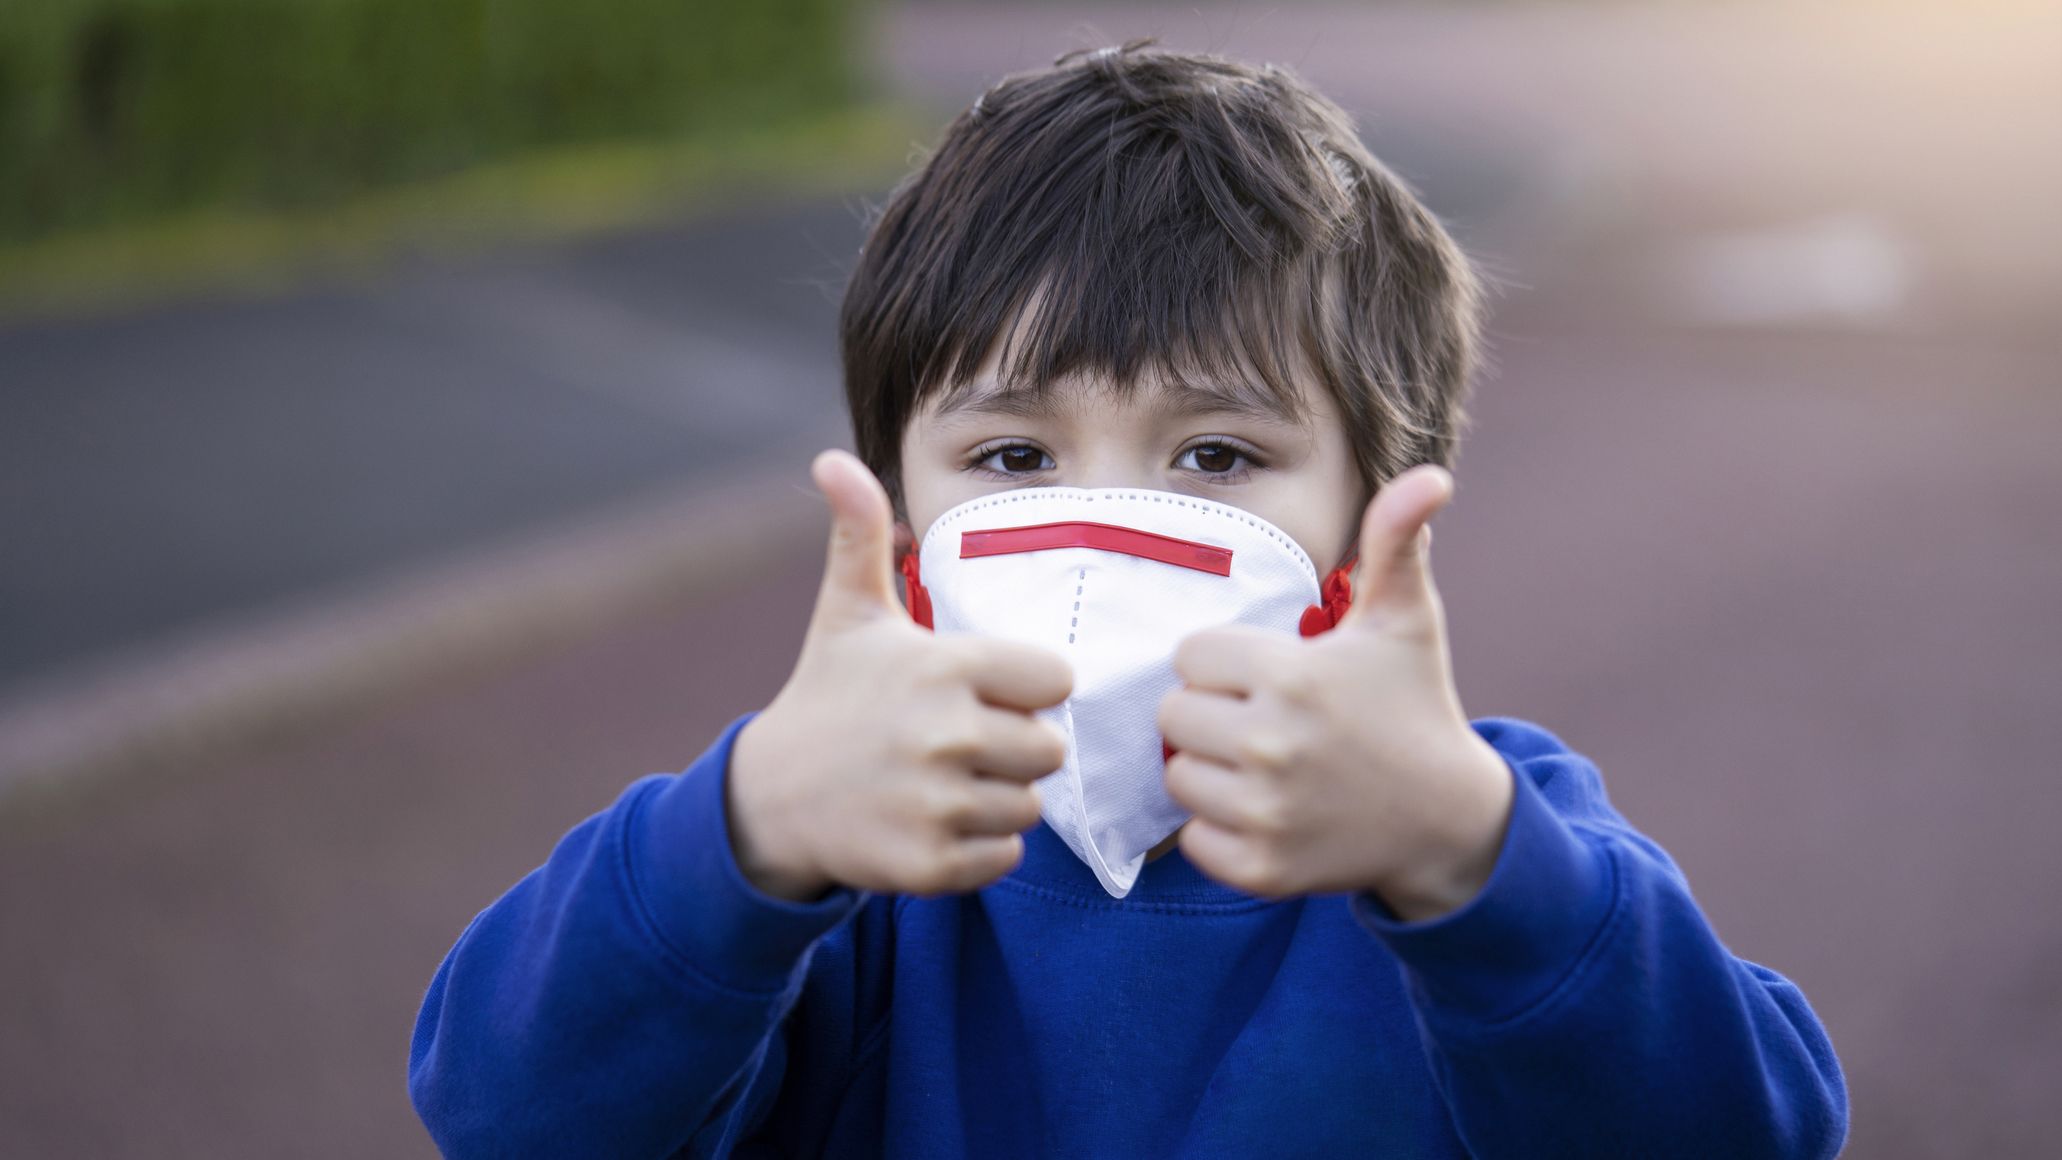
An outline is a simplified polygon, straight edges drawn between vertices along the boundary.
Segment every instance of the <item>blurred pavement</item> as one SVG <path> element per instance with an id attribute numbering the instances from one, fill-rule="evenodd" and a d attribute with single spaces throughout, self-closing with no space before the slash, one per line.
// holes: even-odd
<path id="1" fill-rule="evenodd" d="M 2035 1156 L 2062 1153 L 2050 1092 L 2062 1066 L 2062 930 L 2051 896 L 2062 877 L 2062 790 L 2049 770 L 2062 745 L 2062 457 L 2062 235 L 2041 207 L 2062 202 L 2062 155 L 2033 136 L 2061 99 L 2054 17 L 2011 6 L 1951 20 L 1918 6 L 1791 6 L 1136 9 L 1045 5 L 893 8 L 877 47 L 885 77 L 956 108 L 1004 72 L 1133 35 L 1283 61 L 1362 114 L 1365 133 L 1507 281 L 1493 324 L 1496 355 L 1435 554 L 1467 706 L 1539 720 L 1598 761 L 1621 808 L 1676 856 L 1729 946 L 1798 980 L 1829 1026 L 1853 1085 L 1855 1157 Z M 402 1092 L 408 1026 L 435 963 L 469 917 L 640 773 L 681 768 L 735 715 L 764 703 L 790 664 L 817 575 L 819 520 L 773 527 L 747 575 L 600 627 L 576 643 L 455 678 L 304 731 L 249 739 L 189 762 L 22 795 L 0 818 L 0 1124 L 23 1155 L 430 1155 Z M 240 609 L 611 504 L 641 489 L 725 478 L 784 437 L 783 406 L 810 423 L 836 400 L 830 302 L 808 279 L 840 270 L 858 235 L 846 205 L 726 218 L 266 302 L 220 303 L 0 331 L 0 365 L 42 368 L 6 392 L 49 422 L 33 440 L 8 430 L 6 503 L 21 503 L 15 472 L 77 490 L 116 570 L 192 569 L 130 622 L 147 628 Z M 284 537 L 235 577 L 138 546 L 167 520 L 84 460 L 24 466 L 18 448 L 73 447 L 103 414 L 112 462 L 184 463 L 226 413 L 264 442 L 309 429 L 311 442 L 223 451 L 301 481 L 243 504 L 252 476 L 223 465 L 189 545 Z M 136 594 L 63 552 L 26 573 L 42 595 L 76 583 L 121 610 Z M 134 640 L 80 613 L 69 640 Z M 672 411 L 675 373 L 709 411 Z M 62 549 L 81 533 L 29 529 Z"/>
<path id="2" fill-rule="evenodd" d="M 691 480 L 719 478 L 802 431 L 833 439 L 845 428 L 835 362 L 835 295 L 860 236 L 859 201 L 739 209 L 679 226 L 470 260 L 425 261 L 368 282 L 331 284 L 272 298 L 224 297 L 58 321 L 1 322 L 0 520 L 13 561 L 0 580 L 0 687 L 215 619 L 237 616 L 589 513 L 612 500 Z"/>

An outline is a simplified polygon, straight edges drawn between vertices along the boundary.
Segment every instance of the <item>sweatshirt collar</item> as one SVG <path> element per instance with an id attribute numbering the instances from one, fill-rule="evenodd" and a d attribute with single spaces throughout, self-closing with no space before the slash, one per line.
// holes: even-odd
<path id="1" fill-rule="evenodd" d="M 1088 866 L 1084 864 L 1044 820 L 1024 833 L 1025 853 L 1022 863 L 1006 880 L 1118 907 L 1139 903 L 1157 903 L 1265 905 L 1267 901 L 1213 881 L 1187 860 L 1178 847 L 1145 863 L 1131 892 L 1122 900 L 1111 897 Z"/>

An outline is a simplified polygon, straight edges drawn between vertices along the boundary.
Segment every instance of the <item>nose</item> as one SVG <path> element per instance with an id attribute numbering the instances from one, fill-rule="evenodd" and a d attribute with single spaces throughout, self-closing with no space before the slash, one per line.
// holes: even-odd
<path id="1" fill-rule="evenodd" d="M 1170 484 L 1164 477 L 1164 465 L 1158 461 L 1157 454 L 1123 439 L 1107 438 L 1089 441 L 1075 450 L 1068 463 L 1061 465 L 1058 485 L 1086 489 L 1106 489 L 1167 490 Z"/>

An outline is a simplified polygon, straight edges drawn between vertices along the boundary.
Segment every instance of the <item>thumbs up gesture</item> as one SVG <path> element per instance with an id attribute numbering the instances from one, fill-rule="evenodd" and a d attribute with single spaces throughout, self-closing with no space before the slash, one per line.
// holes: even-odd
<path id="1" fill-rule="evenodd" d="M 1030 645 L 968 636 L 938 637 L 912 622 L 897 599 L 892 576 L 892 509 L 882 486 L 856 457 L 827 450 L 812 463 L 812 477 L 831 507 L 832 525 L 823 582 L 796 666 L 775 699 L 740 731 L 732 752 L 727 789 L 731 839 L 741 870 L 759 889 L 794 901 L 817 897 L 834 884 L 879 891 L 932 894 L 974 890 L 1008 873 L 1023 856 L 1020 832 L 1037 823 L 1041 807 L 1031 783 L 1063 764 L 1066 740 L 1056 728 L 1030 714 L 1066 700 L 1073 676 L 1062 656 Z"/>
<path id="2" fill-rule="evenodd" d="M 1353 604 L 1333 630 L 1307 640 L 1236 625 L 1202 631 L 1183 640 L 1173 664 L 1184 684 L 1162 700 L 1158 725 L 1174 753 L 1164 774 L 1170 795 L 1195 815 L 1180 834 L 1181 849 L 1203 872 L 1235 887 L 1266 896 L 1368 890 L 1408 921 L 1430 918 L 1460 907 L 1486 883 L 1502 841 L 1513 793 L 1512 774 L 1501 758 L 1470 726 L 1454 689 L 1441 604 L 1429 572 L 1429 521 L 1452 497 L 1452 478 L 1430 464 L 1403 472 L 1382 487 L 1363 515 Z"/>

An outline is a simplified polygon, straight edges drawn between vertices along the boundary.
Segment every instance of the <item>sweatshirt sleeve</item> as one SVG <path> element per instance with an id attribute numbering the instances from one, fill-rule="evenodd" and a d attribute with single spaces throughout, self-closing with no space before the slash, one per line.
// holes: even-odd
<path id="1" fill-rule="evenodd" d="M 798 999 L 814 946 L 861 905 L 864 896 L 841 889 L 812 904 L 789 903 L 763 894 L 742 877 L 728 841 L 724 785 L 732 742 L 748 717 L 736 721 L 685 773 L 641 779 L 611 806 L 568 832 L 544 863 L 476 917 L 444 959 L 428 988 L 412 1041 L 408 1083 L 415 1107 L 437 1143 L 448 1156 L 652 1156 L 721 1153 L 745 1134 L 773 1101 L 787 1054 L 780 1024 Z"/>
<path id="2" fill-rule="evenodd" d="M 1477 1157 L 1722 1156 L 1744 1160 L 1835 1156 L 1845 1138 L 1848 1106 L 1844 1080 L 1829 1039 L 1799 990 L 1782 976 L 1729 954 L 1698 908 L 1679 869 L 1658 846 L 1631 828 L 1609 804 L 1596 768 L 1539 727 L 1509 719 L 1484 719 L 1475 728 L 1502 754 L 1516 778 L 1512 812 L 1497 863 L 1481 892 L 1460 910 L 1422 923 L 1404 923 L 1372 893 L 1353 896 L 1353 912 L 1402 962 L 1430 1062 L 1462 1138 Z"/>

